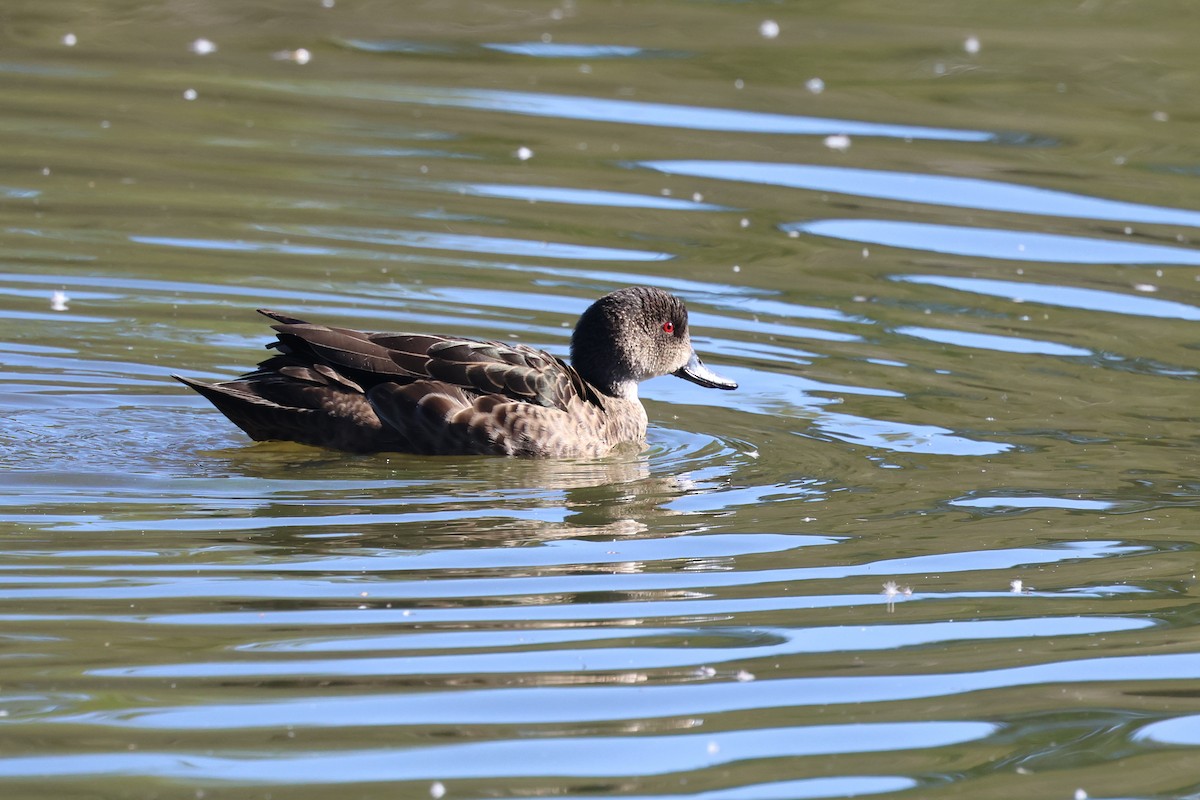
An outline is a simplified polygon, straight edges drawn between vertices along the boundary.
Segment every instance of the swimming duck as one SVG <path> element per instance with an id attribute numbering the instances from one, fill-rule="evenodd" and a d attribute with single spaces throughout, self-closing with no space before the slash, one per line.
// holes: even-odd
<path id="1" fill-rule="evenodd" d="M 532 457 L 585 457 L 603 455 L 622 442 L 642 442 L 648 419 L 638 396 L 638 382 L 669 373 L 705 387 L 733 390 L 738 384 L 707 369 L 691 347 L 686 306 L 679 298 L 653 287 L 628 287 L 601 297 L 581 315 L 571 340 L 571 364 L 535 347 L 441 335 L 406 333 L 373 333 L 309 323 L 282 313 L 258 309 L 275 322 L 276 340 L 266 346 L 279 352 L 235 380 L 211 385 L 180 376 L 172 376 L 201 394 L 254 440 L 284 440 L 354 452 L 399 452 L 434 455 L 487 454 Z"/>

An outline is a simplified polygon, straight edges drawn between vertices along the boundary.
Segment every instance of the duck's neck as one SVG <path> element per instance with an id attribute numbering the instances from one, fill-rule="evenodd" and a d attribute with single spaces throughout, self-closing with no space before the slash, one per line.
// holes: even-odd
<path id="1" fill-rule="evenodd" d="M 616 383 L 611 387 L 612 391 L 606 392 L 612 396 L 633 402 L 639 402 L 638 383 L 632 380 Z"/>

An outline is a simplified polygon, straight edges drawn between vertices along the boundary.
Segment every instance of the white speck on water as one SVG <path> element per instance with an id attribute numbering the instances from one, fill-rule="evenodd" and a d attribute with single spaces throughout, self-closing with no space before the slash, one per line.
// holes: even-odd
<path id="1" fill-rule="evenodd" d="M 981 47 L 979 39 L 975 36 L 968 36 L 964 42 L 964 50 L 969 54 L 974 55 L 980 52 Z"/>
<path id="2" fill-rule="evenodd" d="M 883 593 L 886 599 L 887 611 L 890 613 L 894 611 L 894 607 L 895 599 L 899 593 L 898 585 L 893 581 L 888 581 L 883 584 Z"/>
<path id="3" fill-rule="evenodd" d="M 279 61 L 290 61 L 299 65 L 303 65 L 310 62 L 312 56 L 310 51 L 304 48 L 299 48 L 295 50 L 286 50 L 278 51 L 272 54 L 273 59 Z"/>
<path id="4" fill-rule="evenodd" d="M 63 290 L 55 290 L 51 296 L 51 309 L 55 311 L 67 311 L 70 298 Z"/>
<path id="5" fill-rule="evenodd" d="M 718 742 L 714 741 L 709 741 L 706 746 L 706 750 L 707 754 L 712 755 L 716 755 L 720 750 L 720 746 Z"/>
<path id="6" fill-rule="evenodd" d="M 813 77 L 806 81 L 805 86 L 807 90 L 814 94 L 819 94 L 823 92 L 825 88 L 825 83 L 820 77 Z"/>
<path id="7" fill-rule="evenodd" d="M 217 45 L 213 42 L 205 38 L 200 38 L 193 41 L 190 46 L 190 50 L 197 55 L 208 55 L 217 51 Z"/>
<path id="8" fill-rule="evenodd" d="M 759 27 L 759 31 L 762 36 L 767 39 L 773 39 L 777 38 L 780 32 L 779 24 L 773 20 L 764 20 Z"/>
<path id="9" fill-rule="evenodd" d="M 518 159 L 522 161 L 526 161 L 533 157 L 534 153 L 529 147 L 522 146 L 517 149 L 515 154 Z"/>
<path id="10" fill-rule="evenodd" d="M 73 33 L 68 33 L 63 36 L 61 40 L 62 44 L 68 47 L 74 47 L 78 41 L 77 36 Z"/>
<path id="11" fill-rule="evenodd" d="M 193 101 L 197 99 L 198 95 L 197 91 L 193 88 L 187 88 L 183 93 L 183 98 L 188 101 Z"/>
<path id="12" fill-rule="evenodd" d="M 848 135 L 842 134 L 836 134 L 825 137 L 824 144 L 827 148 L 842 152 L 847 151 L 851 145 L 851 139 Z"/>
<path id="13" fill-rule="evenodd" d="M 445 786 L 439 781 L 435 781 L 430 786 L 429 792 L 431 797 L 437 800 L 445 796 L 446 791 Z"/>

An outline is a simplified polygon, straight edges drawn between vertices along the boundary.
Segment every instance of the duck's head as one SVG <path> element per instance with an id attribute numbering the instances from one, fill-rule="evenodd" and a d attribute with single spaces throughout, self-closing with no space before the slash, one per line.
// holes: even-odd
<path id="1" fill-rule="evenodd" d="M 601 391 L 612 396 L 637 397 L 637 383 L 650 378 L 671 374 L 705 387 L 730 390 L 738 388 L 736 382 L 720 376 L 705 366 L 692 348 L 689 334 L 687 309 L 682 300 L 662 290 L 650 287 L 629 287 L 608 294 L 593 303 L 581 316 L 572 338 L 571 351 L 572 364 L 584 379 Z"/>

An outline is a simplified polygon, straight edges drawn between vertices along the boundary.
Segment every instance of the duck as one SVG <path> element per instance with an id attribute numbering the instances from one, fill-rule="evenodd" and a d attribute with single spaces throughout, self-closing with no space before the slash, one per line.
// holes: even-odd
<path id="1" fill-rule="evenodd" d="M 591 304 L 579 318 L 570 342 L 570 363 L 535 347 L 436 334 L 368 332 L 314 323 L 264 308 L 257 312 L 274 321 L 275 340 L 265 346 L 275 351 L 252 371 L 226 382 L 208 383 L 178 375 L 171 376 L 201 394 L 254 441 L 281 440 L 354 453 L 403 453 L 419 455 L 496 455 L 536 458 L 598 457 L 607 454 L 620 444 L 644 442 L 648 418 L 637 393 L 640 382 L 669 374 L 707 388 L 734 390 L 737 383 L 712 371 L 700 360 L 691 343 L 686 305 L 681 299 L 657 287 L 635 286 L 612 291 Z"/>

